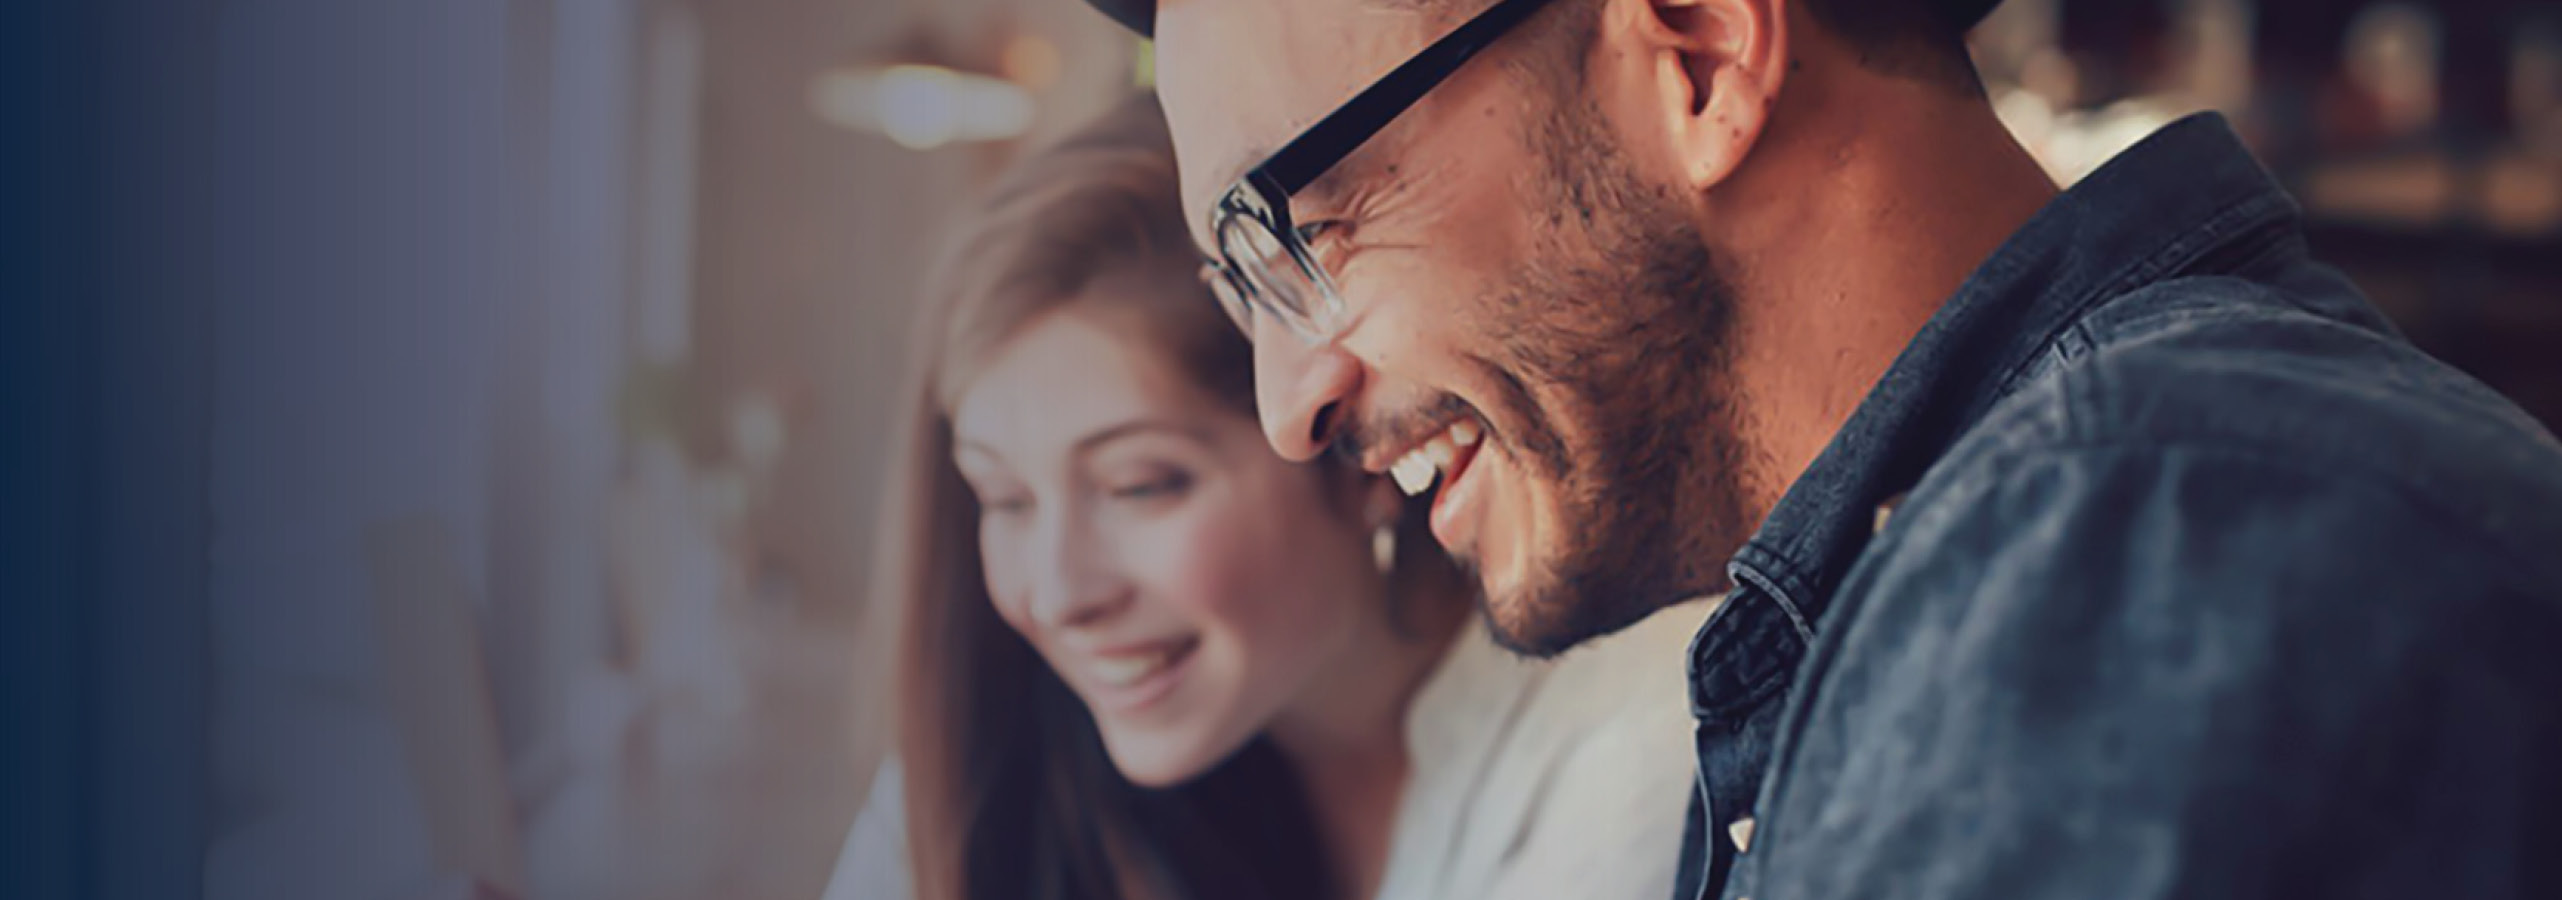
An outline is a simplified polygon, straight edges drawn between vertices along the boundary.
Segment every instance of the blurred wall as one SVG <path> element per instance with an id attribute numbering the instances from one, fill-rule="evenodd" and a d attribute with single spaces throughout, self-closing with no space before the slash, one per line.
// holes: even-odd
<path id="1" fill-rule="evenodd" d="M 211 753 L 204 889 L 213 897 L 440 897 L 476 876 L 540 898 L 815 897 L 882 747 L 887 642 L 862 590 L 884 460 L 886 391 L 900 379 L 916 290 L 949 217 L 1014 150 L 1106 106 L 1130 81 L 1133 42 L 1081 8 L 1048 0 L 889 3 L 839 0 L 478 0 L 433 4 L 262 0 L 199 9 L 188 38 L 210 42 L 175 76 L 208 86 L 200 106 L 136 109 L 197 154 L 168 161 L 208 184 L 210 237 L 209 538 Z M 987 67 L 993 46 L 1028 33 L 1049 44 L 1061 66 L 1037 95 L 1034 129 L 1022 140 L 920 151 L 821 119 L 809 95 L 822 72 L 905 60 Z"/>

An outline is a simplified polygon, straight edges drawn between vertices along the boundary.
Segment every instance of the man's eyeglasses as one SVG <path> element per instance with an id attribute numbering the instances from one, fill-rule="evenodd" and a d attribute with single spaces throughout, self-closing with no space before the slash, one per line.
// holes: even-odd
<path id="1" fill-rule="evenodd" d="M 1311 253 L 1305 236 L 1293 224 L 1288 206 L 1292 197 L 1329 171 L 1471 59 L 1550 0 L 1500 0 L 1357 94 L 1253 168 L 1223 194 L 1212 214 L 1211 232 L 1217 251 L 1208 280 L 1227 313 L 1251 337 L 1256 315 L 1269 315 L 1309 342 L 1332 340 L 1343 326 L 1344 304 L 1333 283 Z"/>

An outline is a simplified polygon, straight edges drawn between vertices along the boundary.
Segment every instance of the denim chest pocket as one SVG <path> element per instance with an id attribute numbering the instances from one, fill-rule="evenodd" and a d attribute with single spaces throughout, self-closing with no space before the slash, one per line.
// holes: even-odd
<path id="1" fill-rule="evenodd" d="M 1692 704 L 1697 720 L 1698 790 L 1707 814 L 1696 839 L 1708 845 L 1700 860 L 1707 864 L 1693 897 L 1737 897 L 1734 874 L 1744 860 L 1735 840 L 1738 821 L 1750 821 L 1770 767 L 1773 739 L 1787 700 L 1787 689 L 1805 655 L 1807 643 L 1781 602 L 1739 581 L 1739 587 L 1694 643 L 1691 660 Z"/>

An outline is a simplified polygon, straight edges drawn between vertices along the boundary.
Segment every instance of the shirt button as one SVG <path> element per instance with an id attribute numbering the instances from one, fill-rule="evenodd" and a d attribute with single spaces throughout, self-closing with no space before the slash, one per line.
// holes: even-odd
<path id="1" fill-rule="evenodd" d="M 1728 826 L 1729 835 L 1738 853 L 1748 853 L 1756 821 L 1750 817 L 1744 817 L 1735 821 Z"/>

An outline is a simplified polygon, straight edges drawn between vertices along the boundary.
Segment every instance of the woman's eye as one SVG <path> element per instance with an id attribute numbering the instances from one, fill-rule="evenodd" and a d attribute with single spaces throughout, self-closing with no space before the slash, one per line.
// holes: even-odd
<path id="1" fill-rule="evenodd" d="M 1189 476 L 1175 473 L 1126 484 L 1112 488 L 1110 492 L 1114 498 L 1126 500 L 1147 500 L 1164 499 L 1179 496 L 1190 486 Z"/>
<path id="2" fill-rule="evenodd" d="M 1298 239 L 1305 246 L 1313 246 L 1324 236 L 1339 229 L 1339 222 L 1329 220 L 1299 225 L 1296 230 Z"/>
<path id="3" fill-rule="evenodd" d="M 1017 516 L 1027 514 L 1032 510 L 1032 502 L 1028 497 L 1016 496 L 1003 496 L 981 501 L 982 516 Z"/>

